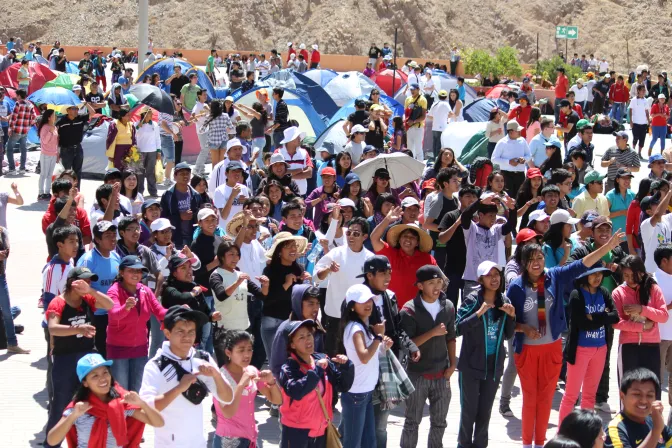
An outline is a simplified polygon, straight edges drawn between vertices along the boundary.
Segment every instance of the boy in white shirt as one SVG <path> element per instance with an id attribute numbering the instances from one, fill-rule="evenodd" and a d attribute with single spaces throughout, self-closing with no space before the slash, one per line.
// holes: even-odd
<path id="1" fill-rule="evenodd" d="M 231 161 L 226 167 L 226 183 L 217 187 L 214 193 L 214 204 L 219 211 L 219 227 L 225 229 L 229 221 L 232 217 L 243 209 L 243 205 L 246 200 L 251 197 L 250 191 L 244 184 L 247 178 L 247 174 L 243 165 L 240 161 Z"/>
<path id="2" fill-rule="evenodd" d="M 656 271 L 657 267 L 654 257 L 655 250 L 659 245 L 671 243 L 672 235 L 672 214 L 666 214 L 672 191 L 672 190 L 663 197 L 662 202 L 657 192 L 654 196 L 645 197 L 641 202 L 641 210 L 650 217 L 642 222 L 640 228 L 644 251 L 644 256 L 646 271 L 652 273 Z"/>

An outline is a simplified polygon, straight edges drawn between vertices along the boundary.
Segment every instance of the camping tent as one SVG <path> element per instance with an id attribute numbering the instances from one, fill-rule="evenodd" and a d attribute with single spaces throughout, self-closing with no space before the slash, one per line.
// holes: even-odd
<path id="1" fill-rule="evenodd" d="M 324 142 L 330 142 L 334 144 L 336 154 L 342 152 L 349 139 L 346 135 L 343 126 L 346 120 L 344 117 L 331 123 L 327 128 L 317 139 L 314 145 L 315 148 L 321 148 Z M 319 158 L 319 151 L 317 155 Z"/>
<path id="2" fill-rule="evenodd" d="M 482 98 L 473 102 L 465 107 L 463 111 L 463 116 L 466 121 L 471 122 L 487 122 L 489 118 L 490 110 L 494 107 L 498 107 L 498 104 L 494 101 L 486 98 Z"/>
<path id="3" fill-rule="evenodd" d="M 441 135 L 442 148 L 451 148 L 454 150 L 455 156 L 459 159 L 463 150 L 471 138 L 480 131 L 484 131 L 485 129 L 486 123 L 480 122 L 476 123 L 462 122 L 456 123 L 449 123 L 447 127 Z"/>
<path id="4" fill-rule="evenodd" d="M 486 92 L 486 98 L 493 99 L 495 100 L 499 98 L 503 90 L 504 91 L 514 91 L 516 92 L 520 89 L 514 84 L 499 84 L 492 87 Z"/>
<path id="5" fill-rule="evenodd" d="M 31 77 L 31 80 L 28 91 L 28 95 L 42 88 L 46 82 L 54 79 L 58 76 L 56 73 L 47 67 L 36 62 L 29 62 L 29 73 Z M 17 75 L 21 65 L 20 63 L 14 63 L 5 70 L 0 73 L 0 85 L 18 88 Z"/>
<path id="6" fill-rule="evenodd" d="M 165 82 L 168 78 L 174 74 L 174 68 L 176 64 L 182 67 L 182 73 L 186 76 L 195 71 L 198 76 L 198 85 L 207 91 L 209 99 L 216 98 L 215 90 L 211 81 L 203 71 L 199 69 L 189 62 L 178 58 L 163 58 L 155 61 L 148 65 L 136 78 L 136 83 L 140 83 L 145 75 L 159 74 L 161 81 Z M 163 87 L 168 93 L 170 91 L 169 86 L 164 84 Z"/>
<path id="7" fill-rule="evenodd" d="M 105 153 L 106 149 L 106 142 L 108 130 L 110 124 L 110 120 L 103 120 L 101 124 L 94 128 L 90 128 L 85 132 L 82 145 L 84 156 L 82 171 L 85 174 L 92 175 L 96 177 L 101 177 L 106 170 L 108 165 L 108 159 Z"/>
<path id="8" fill-rule="evenodd" d="M 294 90 L 286 89 L 283 98 L 288 107 L 289 113 L 289 118 L 298 122 L 301 130 L 306 133 L 308 137 L 315 137 L 320 135 L 327 127 L 311 104 L 310 101 Z M 241 103 L 251 107 L 254 102 L 258 101 L 256 95 L 256 91 L 263 87 L 258 87 L 247 92 L 235 101 L 236 104 Z"/>
<path id="9" fill-rule="evenodd" d="M 408 76 L 403 72 L 399 70 L 396 70 L 396 75 L 394 70 L 386 69 L 386 70 L 376 73 L 372 79 L 388 96 L 392 96 L 399 88 L 407 83 Z"/>
<path id="10" fill-rule="evenodd" d="M 338 76 L 338 73 L 330 69 L 312 69 L 304 73 L 305 76 L 324 88 L 324 87 L 336 77 Z"/>
<path id="11" fill-rule="evenodd" d="M 404 112 L 404 107 L 396 101 L 386 95 L 381 94 L 380 101 L 382 103 L 392 110 L 393 114 L 390 118 L 388 125 L 388 135 L 392 135 L 393 130 L 392 125 L 392 118 L 395 116 L 403 116 Z M 345 119 L 351 114 L 355 112 L 355 108 L 354 104 L 357 98 L 350 101 L 342 107 L 339 110 L 331 119 L 328 124 L 331 125 L 337 121 Z M 369 96 L 362 96 L 361 99 L 367 100 Z"/>
<path id="12" fill-rule="evenodd" d="M 356 71 L 341 73 L 329 82 L 324 89 L 339 107 L 343 106 L 353 99 L 366 95 L 368 97 L 372 89 L 377 88 L 377 86 L 372 80 L 361 73 Z"/>
<path id="13" fill-rule="evenodd" d="M 338 107 L 331 98 L 320 85 L 303 74 L 289 70 L 282 70 L 271 74 L 256 83 L 256 86 L 273 88 L 278 87 L 294 90 L 309 100 L 324 122 L 327 123 L 338 110 Z M 231 95 L 236 99 L 242 95 L 238 89 Z"/>
<path id="14" fill-rule="evenodd" d="M 448 74 L 441 70 L 432 70 L 432 77 L 435 87 L 432 96 L 435 100 L 438 99 L 438 92 L 445 89 L 448 93 L 452 89 L 457 89 L 457 77 Z M 471 103 L 477 99 L 477 93 L 474 88 L 466 84 L 465 85 L 465 106 Z M 406 98 L 410 95 L 410 91 L 406 92 L 406 86 L 405 84 L 397 90 L 393 98 L 403 105 Z"/>

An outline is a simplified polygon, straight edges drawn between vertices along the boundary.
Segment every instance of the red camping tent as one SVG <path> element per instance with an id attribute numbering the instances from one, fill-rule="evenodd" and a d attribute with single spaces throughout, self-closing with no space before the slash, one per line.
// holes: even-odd
<path id="1" fill-rule="evenodd" d="M 31 61 L 29 64 L 29 72 L 31 76 L 31 82 L 28 91 L 28 95 L 42 88 L 46 82 L 55 79 L 57 75 L 47 66 Z M 15 63 L 2 72 L 0 72 L 0 85 L 8 87 L 18 88 L 17 74 L 21 64 L 19 63 Z"/>
<path id="2" fill-rule="evenodd" d="M 396 71 L 396 75 L 394 75 L 394 71 L 390 69 L 385 70 L 377 73 L 371 78 L 385 93 L 388 97 L 393 97 L 397 90 L 407 83 L 408 76 L 399 70 Z M 395 77 L 394 82 L 394 87 L 393 84 L 393 77 Z"/>

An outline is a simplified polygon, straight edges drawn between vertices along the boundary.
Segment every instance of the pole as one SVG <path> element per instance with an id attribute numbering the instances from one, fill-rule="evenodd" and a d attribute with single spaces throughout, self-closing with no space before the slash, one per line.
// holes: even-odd
<path id="1" fill-rule="evenodd" d="M 627 38 L 626 40 L 626 56 L 627 70 L 629 73 L 630 68 L 629 51 L 629 42 Z"/>
<path id="2" fill-rule="evenodd" d="M 538 76 L 539 74 L 539 33 L 537 33 L 536 38 L 536 72 Z"/>
<path id="3" fill-rule="evenodd" d="M 565 63 L 567 63 L 566 61 L 568 58 L 568 40 L 565 36 L 565 40 L 566 46 L 564 57 L 565 55 Z"/>
<path id="4" fill-rule="evenodd" d="M 138 0 L 139 5 L 139 9 L 138 40 L 139 38 L 138 47 L 138 73 L 140 73 L 144 68 L 145 55 L 148 50 L 148 0 Z"/>
<path id="5" fill-rule="evenodd" d="M 398 28 L 395 28 L 394 41 L 394 58 L 393 67 L 394 65 L 393 75 L 392 90 L 391 95 L 393 98 L 396 92 L 395 85 L 396 78 L 397 64 L 396 56 L 397 58 L 397 46 Z"/>

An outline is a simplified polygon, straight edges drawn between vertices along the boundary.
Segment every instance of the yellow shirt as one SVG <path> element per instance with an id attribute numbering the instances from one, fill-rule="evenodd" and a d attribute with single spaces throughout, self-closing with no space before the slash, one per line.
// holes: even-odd
<path id="1" fill-rule="evenodd" d="M 406 98 L 405 103 L 405 109 L 409 108 L 411 104 L 416 102 L 416 99 L 418 105 L 422 107 L 426 113 L 427 107 L 427 100 L 423 95 L 419 95 L 419 97 L 417 98 L 410 97 Z M 411 127 L 423 127 L 425 123 L 425 118 L 423 117 L 422 119 L 410 126 Z"/>
<path id="2" fill-rule="evenodd" d="M 115 149 L 117 144 L 124 145 L 132 145 L 132 129 L 133 123 L 129 121 L 125 126 L 120 120 L 115 120 L 115 124 L 117 128 L 117 134 L 115 139 L 110 146 L 106 151 L 106 156 L 110 158 L 114 157 Z"/>
<path id="3" fill-rule="evenodd" d="M 573 200 L 572 208 L 576 214 L 577 218 L 582 217 L 585 212 L 591 210 L 595 210 L 599 215 L 608 217 L 610 213 L 608 201 L 604 194 L 598 194 L 594 200 L 586 190 Z"/>

